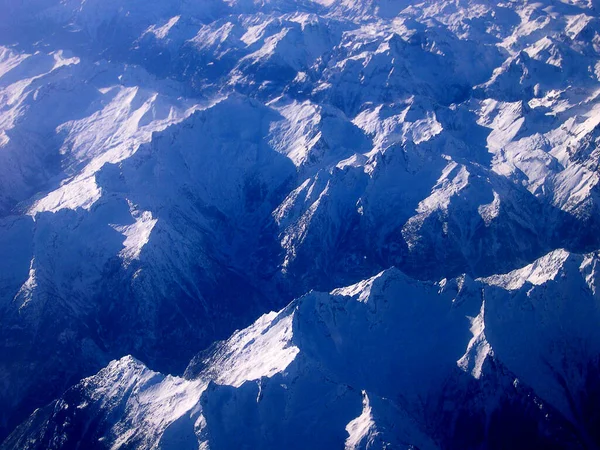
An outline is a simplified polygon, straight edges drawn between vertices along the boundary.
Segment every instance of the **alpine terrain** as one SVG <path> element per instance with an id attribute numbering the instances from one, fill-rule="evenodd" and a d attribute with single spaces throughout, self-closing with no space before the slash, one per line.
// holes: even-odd
<path id="1" fill-rule="evenodd" d="M 0 0 L 0 449 L 323 450 L 600 449 L 600 0 Z"/>

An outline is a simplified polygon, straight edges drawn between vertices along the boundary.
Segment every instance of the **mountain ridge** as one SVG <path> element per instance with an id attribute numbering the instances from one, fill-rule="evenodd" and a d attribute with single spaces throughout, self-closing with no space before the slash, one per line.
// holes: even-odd
<path id="1" fill-rule="evenodd" d="M 71 390 L 53 406 L 45 425 L 40 426 L 35 414 L 25 428 L 8 439 L 4 448 L 56 448 L 70 448 L 75 445 L 150 448 L 188 448 L 230 448 L 234 445 L 251 445 L 256 448 L 344 445 L 348 448 L 364 448 L 367 442 L 381 442 L 376 448 L 403 444 L 426 448 L 451 448 L 455 446 L 504 445 L 564 445 L 567 437 L 575 448 L 584 448 L 592 441 L 593 430 L 568 397 L 582 387 L 582 381 L 563 360 L 583 361 L 581 355 L 556 345 L 563 341 L 588 350 L 590 368 L 597 364 L 599 340 L 592 321 L 590 330 L 563 330 L 564 336 L 556 336 L 556 325 L 578 324 L 594 310 L 597 315 L 597 254 L 575 255 L 557 250 L 529 266 L 502 276 L 475 280 L 466 277 L 434 283 L 414 281 L 396 269 L 390 269 L 369 280 L 329 293 L 308 293 L 278 313 L 271 313 L 193 360 L 183 378 L 159 376 L 131 357 L 123 358 Z M 567 294 L 572 290 L 555 280 L 563 277 L 586 286 L 586 297 L 568 310 L 579 318 L 572 322 L 562 316 L 569 304 L 556 311 L 551 305 L 561 304 L 561 298 L 544 292 L 556 288 Z M 368 360 L 384 341 L 397 358 Z M 455 411 L 441 406 L 445 401 L 463 396 L 469 407 Z M 330 410 L 325 417 L 301 412 L 320 410 L 311 402 L 325 402 Z M 530 343 L 528 353 L 523 353 L 524 346 L 509 343 L 509 335 Z M 532 309 L 520 307 L 519 296 L 532 298 Z M 382 422 L 373 422 L 373 401 L 382 415 Z M 27 436 L 44 436 L 40 443 L 26 444 Z M 284 408 L 284 419 L 272 411 Z M 546 322 L 543 328 L 527 317 Z M 468 416 L 471 427 L 460 428 Z M 549 364 L 545 377 L 538 372 Z M 515 434 L 506 434 L 510 422 Z M 393 431 L 373 431 L 392 426 Z M 421 358 L 434 352 L 437 358 Z"/>

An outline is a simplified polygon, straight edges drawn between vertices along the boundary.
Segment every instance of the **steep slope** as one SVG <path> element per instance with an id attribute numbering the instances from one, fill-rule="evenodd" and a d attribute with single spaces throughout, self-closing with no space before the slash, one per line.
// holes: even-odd
<path id="1" fill-rule="evenodd" d="M 467 277 L 435 283 L 416 282 L 394 268 L 353 286 L 335 290 L 331 294 L 311 293 L 294 302 L 278 314 L 272 313 L 195 358 L 186 371 L 185 379 L 160 376 L 129 357 L 111 363 L 107 368 L 68 391 L 64 397 L 35 414 L 6 441 L 5 448 L 136 448 L 349 448 L 587 448 L 598 444 L 597 418 L 591 414 L 596 398 L 600 334 L 594 324 L 598 319 L 598 254 L 576 255 L 557 250 L 525 268 L 503 275 L 475 281 Z"/>

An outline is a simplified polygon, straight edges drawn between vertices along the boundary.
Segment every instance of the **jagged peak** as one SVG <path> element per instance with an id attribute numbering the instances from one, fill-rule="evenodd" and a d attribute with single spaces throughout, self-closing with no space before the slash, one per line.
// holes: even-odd
<path id="1" fill-rule="evenodd" d="M 527 283 L 534 285 L 541 285 L 556 278 L 564 268 L 567 261 L 581 258 L 577 255 L 573 255 L 564 249 L 558 249 L 546 255 L 527 266 L 504 275 L 497 275 L 483 279 L 483 281 L 489 284 L 502 287 L 511 290 L 521 289 Z"/>

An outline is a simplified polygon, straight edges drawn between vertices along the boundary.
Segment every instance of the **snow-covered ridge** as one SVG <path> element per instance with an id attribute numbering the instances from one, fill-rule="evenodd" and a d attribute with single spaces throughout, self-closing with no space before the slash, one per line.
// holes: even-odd
<path id="1" fill-rule="evenodd" d="M 528 267 L 503 276 L 521 282 L 521 287 L 499 288 L 497 278 L 476 280 L 466 277 L 434 283 L 415 282 L 394 268 L 360 283 L 325 294 L 313 292 L 295 301 L 279 313 L 270 313 L 193 360 L 184 379 L 160 376 L 129 356 L 113 363 L 94 376 L 81 382 L 58 401 L 38 412 L 8 439 L 4 447 L 38 448 L 61 439 L 68 446 L 98 443 L 111 448 L 171 448 L 231 448 L 240 444 L 258 448 L 330 448 L 335 445 L 362 449 L 367 440 L 377 447 L 408 445 L 433 449 L 467 442 L 471 446 L 502 442 L 512 446 L 543 445 L 557 439 L 569 439 L 576 447 L 592 439 L 593 430 L 585 418 L 585 404 L 571 402 L 572 396 L 581 395 L 594 381 L 600 349 L 600 335 L 595 328 L 571 325 L 598 321 L 596 254 L 582 255 L 548 254 L 533 265 L 546 273 L 561 271 L 564 275 L 558 283 L 551 277 L 529 281 Z M 440 402 L 464 398 L 465 406 L 453 406 L 451 415 Z M 472 424 L 469 432 L 457 428 L 463 414 L 468 415 Z M 495 426 L 478 429 L 480 420 L 493 422 Z M 524 425 L 513 414 L 518 414 L 532 421 Z M 39 436 L 38 443 L 27 442 L 27 436 Z M 382 357 L 382 350 L 393 353 L 393 358 Z M 576 288 L 580 297 L 567 297 Z M 569 259 L 578 260 L 582 265 L 570 264 Z"/>

